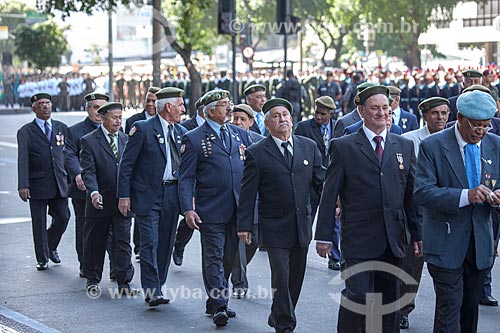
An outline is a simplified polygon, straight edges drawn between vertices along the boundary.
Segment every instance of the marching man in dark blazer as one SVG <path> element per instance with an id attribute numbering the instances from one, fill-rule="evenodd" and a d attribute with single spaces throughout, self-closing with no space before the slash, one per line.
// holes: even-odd
<path id="1" fill-rule="evenodd" d="M 496 135 L 488 133 L 491 121 L 497 110 L 496 103 L 490 94 L 478 90 L 462 93 L 457 100 L 457 121 L 454 126 L 431 136 L 421 142 L 418 160 L 415 187 L 415 202 L 423 207 L 423 227 L 424 257 L 430 274 L 433 279 L 436 298 L 434 325 L 434 332 L 477 332 L 478 306 L 482 292 L 485 275 L 493 260 L 493 233 L 491 215 L 491 210 L 500 206 L 500 193 L 498 181 L 500 174 L 500 139 Z"/>
<path id="2" fill-rule="evenodd" d="M 94 292 L 99 289 L 99 282 L 101 281 L 107 240 L 111 227 L 112 229 L 112 259 L 114 272 L 120 292 L 128 293 L 135 292 L 129 285 L 134 273 L 131 257 L 130 235 L 131 223 L 130 217 L 123 216 L 118 209 L 118 200 L 116 196 L 118 165 L 128 138 L 121 130 L 123 105 L 119 103 L 107 103 L 99 108 L 98 112 L 102 118 L 102 126 L 81 138 L 80 146 L 81 146 L 80 156 L 83 180 L 86 187 L 86 208 L 85 213 L 83 271 L 87 281 L 86 290 Z"/>
<path id="3" fill-rule="evenodd" d="M 246 103 L 253 109 L 255 116 L 255 120 L 250 129 L 266 137 L 269 133 L 264 123 L 264 112 L 262 112 L 262 108 L 264 104 L 267 100 L 266 93 L 266 89 L 264 85 L 258 84 L 254 84 L 246 88 L 243 93 L 245 97 Z"/>
<path id="4" fill-rule="evenodd" d="M 40 93 L 31 96 L 32 109 L 36 116 L 35 120 L 25 125 L 17 132 L 18 152 L 18 189 L 20 198 L 25 202 L 29 200 L 32 223 L 32 227 L 37 265 L 37 270 L 47 270 L 49 259 L 57 264 L 61 262 L 57 249 L 62 236 L 66 229 L 70 214 L 68 207 L 68 175 L 65 169 L 63 152 L 67 136 L 67 124 L 51 119 L 52 97 L 46 93 Z M 51 226 L 47 229 L 47 207 L 52 220 Z"/>
<path id="5" fill-rule="evenodd" d="M 393 86 L 388 86 L 389 92 L 389 96 L 394 100 L 391 104 L 392 110 L 392 117 L 393 123 L 401 128 L 403 133 L 418 129 L 420 127 L 416 116 L 400 107 L 400 99 L 401 89 Z M 419 112 L 418 110 L 415 112 Z"/>
<path id="6" fill-rule="evenodd" d="M 194 230 L 189 227 L 186 223 L 185 218 L 182 218 L 178 225 L 174 247 L 173 254 L 173 260 L 175 265 L 181 266 L 183 262 L 183 254 L 186 246 L 192 237 Z M 190 119 L 181 122 L 181 125 L 189 131 L 202 125 L 205 121 L 205 116 L 203 110 L 204 106 L 201 102 L 203 97 L 202 95 L 195 103 L 195 107 L 197 111 L 196 116 Z"/>
<path id="7" fill-rule="evenodd" d="M 144 99 L 144 108 L 143 112 L 138 113 L 132 116 L 126 120 L 125 133 L 128 135 L 134 123 L 141 120 L 146 120 L 155 116 L 156 114 L 156 104 L 157 98 L 155 94 L 161 89 L 157 87 L 152 86 L 147 88 L 148 89 Z M 134 251 L 137 261 L 140 257 L 140 240 L 139 229 L 137 221 L 137 217 L 134 217 L 133 239 L 134 245 Z"/>
<path id="8" fill-rule="evenodd" d="M 180 168 L 179 189 L 179 195 L 181 210 L 185 217 L 187 225 L 193 229 L 200 231 L 202 248 L 202 269 L 203 279 L 208 297 L 206 304 L 206 314 L 213 315 L 213 321 L 217 327 L 227 325 L 228 318 L 236 315 L 234 311 L 228 308 L 228 279 L 232 269 L 239 241 L 236 229 L 236 214 L 246 149 L 250 144 L 247 132 L 240 128 L 226 123 L 232 105 L 229 98 L 230 92 L 223 90 L 214 90 L 206 94 L 203 100 L 206 122 L 201 126 L 186 133 L 182 140 L 182 156 Z"/>
<path id="9" fill-rule="evenodd" d="M 260 243 L 267 251 L 271 268 L 271 283 L 273 292 L 273 302 L 267 323 L 278 332 L 293 332 L 296 325 L 295 309 L 299 298 L 306 266 L 308 247 L 312 237 L 312 211 L 310 203 L 310 196 L 312 191 L 320 195 L 324 174 L 322 166 L 322 158 L 315 142 L 308 138 L 292 135 L 292 105 L 284 99 L 276 98 L 265 102 L 262 112 L 266 112 L 265 123 L 270 133 L 269 137 L 250 147 L 246 153 L 245 164 L 238 210 L 238 235 L 246 244 L 250 244 L 252 239 L 255 201 L 258 193 L 259 197 L 258 215 L 261 240 Z"/>
<path id="10" fill-rule="evenodd" d="M 108 95 L 96 93 L 90 93 L 85 96 L 85 109 L 89 115 L 84 120 L 69 127 L 68 130 L 68 137 L 66 143 L 66 147 L 64 151 L 66 168 L 72 181 L 69 187 L 69 195 L 71 199 L 75 214 L 75 242 L 78 259 L 80 266 L 80 276 L 83 277 L 83 228 L 85 220 L 86 187 L 82 178 L 81 171 L 81 167 L 79 159 L 80 145 L 80 139 L 85 135 L 93 131 L 100 126 L 102 122 L 101 115 L 96 111 L 110 99 Z"/>
<path id="11" fill-rule="evenodd" d="M 168 87 L 156 92 L 157 100 L 156 104 L 158 115 L 145 121 L 136 122 L 131 128 L 128 141 L 119 167 L 118 186 L 119 209 L 124 216 L 128 216 L 132 212 L 136 215 L 140 231 L 140 251 L 141 282 L 146 302 L 151 306 L 169 303 L 169 299 L 163 297 L 161 288 L 166 282 L 179 214 L 178 183 L 181 143 L 181 139 L 187 129 L 178 124 L 181 116 L 185 111 L 183 98 L 184 92 L 179 88 Z"/>
<path id="12" fill-rule="evenodd" d="M 325 257 L 330 253 L 333 240 L 332 233 L 337 199 L 340 195 L 341 216 L 341 249 L 346 269 L 361 264 L 372 261 L 390 264 L 398 271 L 402 268 L 408 242 L 408 229 L 414 242 L 413 248 L 416 255 L 421 255 L 421 245 L 418 222 L 413 202 L 413 190 L 415 166 L 415 154 L 412 142 L 387 131 L 389 113 L 388 88 L 383 86 L 374 86 L 361 91 L 354 99 L 365 122 L 358 132 L 332 141 L 331 158 L 318 210 L 317 228 L 315 238 L 317 251 L 320 256 Z M 381 292 L 384 305 L 399 300 L 400 281 L 398 277 L 388 273 L 366 270 L 346 279 L 339 313 L 338 332 L 360 332 L 365 330 L 365 315 L 351 311 L 346 306 L 344 297 L 353 302 L 365 305 L 367 293 Z M 373 328 L 385 332 L 399 332 L 399 320 L 397 311 L 382 316 L 382 328 Z"/>

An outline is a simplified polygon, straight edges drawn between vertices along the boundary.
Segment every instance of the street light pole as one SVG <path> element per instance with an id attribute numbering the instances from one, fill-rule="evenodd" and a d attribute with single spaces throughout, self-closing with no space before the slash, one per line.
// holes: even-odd
<path id="1" fill-rule="evenodd" d="M 114 82 L 113 67 L 113 42 L 112 19 L 112 10 L 111 1 L 109 2 L 108 13 L 108 65 L 109 69 L 108 78 L 108 92 L 110 97 L 110 101 L 114 101 L 113 80 Z"/>

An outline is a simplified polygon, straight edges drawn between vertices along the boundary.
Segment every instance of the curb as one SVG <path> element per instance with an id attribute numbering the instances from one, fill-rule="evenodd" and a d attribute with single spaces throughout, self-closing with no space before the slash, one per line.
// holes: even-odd
<path id="1" fill-rule="evenodd" d="M 0 305 L 0 314 L 8 318 L 25 326 L 27 326 L 33 329 L 43 333 L 61 333 L 54 329 L 50 328 L 35 320 L 23 315 L 20 313 L 11 310 L 5 307 Z"/>

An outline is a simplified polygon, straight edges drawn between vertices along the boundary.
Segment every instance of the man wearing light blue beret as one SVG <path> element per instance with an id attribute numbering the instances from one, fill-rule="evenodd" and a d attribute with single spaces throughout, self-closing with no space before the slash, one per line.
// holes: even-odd
<path id="1" fill-rule="evenodd" d="M 488 132 L 490 128 L 490 122 L 497 110 L 497 106 L 491 95 L 482 91 L 475 90 L 461 94 L 457 101 L 457 121 L 454 126 L 433 135 L 422 141 L 418 158 L 415 182 L 414 199 L 416 204 L 423 207 L 423 254 L 430 274 L 433 280 L 436 297 L 434 332 L 477 332 L 478 309 L 485 273 L 492 264 L 493 254 L 493 233 L 490 211 L 500 206 L 500 185 L 497 181 L 500 177 L 500 138 Z"/>

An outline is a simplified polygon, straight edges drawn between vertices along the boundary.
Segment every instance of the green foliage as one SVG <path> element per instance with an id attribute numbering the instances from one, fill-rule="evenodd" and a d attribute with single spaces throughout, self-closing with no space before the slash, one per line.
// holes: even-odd
<path id="1" fill-rule="evenodd" d="M 0 12 L 6 16 L 0 16 L 0 25 L 4 26 L 8 26 L 9 34 L 12 34 L 13 30 L 18 26 L 25 23 L 24 17 L 9 17 L 8 14 L 14 14 L 23 15 L 27 10 L 34 9 L 29 7 L 24 3 L 15 0 L 11 1 L 0 3 Z M 8 38 L 10 39 L 4 40 L 0 40 L 0 49 L 4 52 L 12 52 L 13 46 L 12 39 Z"/>
<path id="2" fill-rule="evenodd" d="M 120 3 L 127 5 L 131 3 L 142 3 L 142 1 L 124 0 L 85 0 L 81 1 L 65 0 L 37 0 L 37 7 L 41 9 L 46 13 L 50 13 L 54 10 L 58 10 L 62 11 L 64 15 L 68 16 L 72 12 L 82 12 L 90 14 L 96 10 L 107 10 L 111 8 L 114 8 Z"/>
<path id="3" fill-rule="evenodd" d="M 64 30 L 60 29 L 54 22 L 49 21 L 31 26 L 24 24 L 18 26 L 14 31 L 16 38 L 14 42 L 14 52 L 20 59 L 28 62 L 28 64 L 42 70 L 48 67 L 58 67 L 61 63 L 61 58 L 69 47 L 68 43 L 63 33 Z"/>

